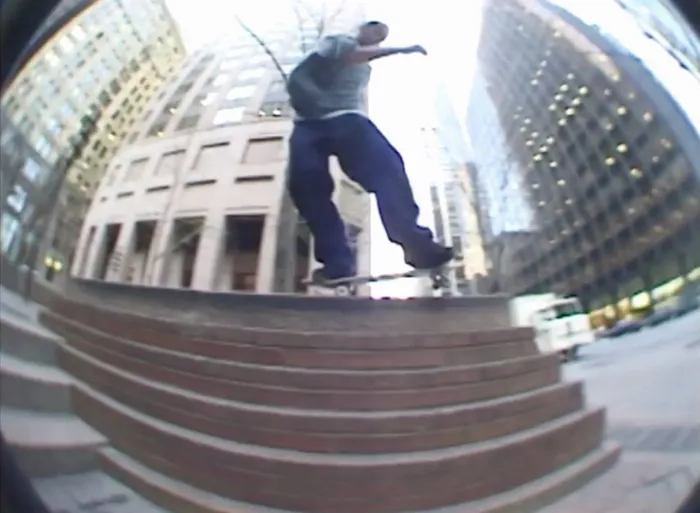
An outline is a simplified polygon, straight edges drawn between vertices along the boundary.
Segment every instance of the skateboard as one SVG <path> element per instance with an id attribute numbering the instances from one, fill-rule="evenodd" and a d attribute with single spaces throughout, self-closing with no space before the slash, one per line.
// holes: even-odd
<path id="1" fill-rule="evenodd" d="M 388 281 L 405 278 L 422 277 L 429 277 L 432 283 L 432 289 L 435 291 L 441 290 L 444 296 L 451 293 L 451 284 L 450 272 L 455 266 L 449 263 L 438 268 L 430 269 L 414 269 L 400 273 L 396 273 L 362 276 L 332 280 L 315 281 L 311 279 L 304 280 L 304 284 L 308 286 L 314 286 L 333 289 L 336 296 L 353 296 L 357 295 L 357 289 L 359 285 Z"/>

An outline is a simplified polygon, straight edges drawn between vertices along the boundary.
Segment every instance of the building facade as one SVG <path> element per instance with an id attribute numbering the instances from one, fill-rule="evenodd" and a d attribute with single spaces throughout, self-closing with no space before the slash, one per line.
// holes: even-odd
<path id="1" fill-rule="evenodd" d="M 466 163 L 457 160 L 455 152 L 450 151 L 447 141 L 451 139 L 457 140 L 458 134 L 450 132 L 445 135 L 446 126 L 439 127 L 425 127 L 421 129 L 421 137 L 425 161 L 429 166 L 431 179 L 430 188 L 430 203 L 434 220 L 435 237 L 440 243 L 453 248 L 461 256 L 454 277 L 457 291 L 464 294 L 477 292 L 475 277 L 485 272 L 485 265 L 483 253 L 483 246 L 479 231 L 470 178 L 467 171 Z"/>
<path id="2" fill-rule="evenodd" d="M 470 158 L 467 167 L 473 188 L 476 221 L 484 250 L 486 263 L 482 292 L 496 292 L 510 289 L 512 281 L 510 273 L 517 268 L 508 259 L 516 253 L 513 246 L 522 247 L 523 241 L 535 235 L 534 212 L 523 185 L 524 169 L 509 147 L 505 131 L 501 125 L 496 104 L 491 94 L 490 87 L 481 71 L 477 70 L 473 80 L 466 118 L 470 144 Z"/>
<path id="3" fill-rule="evenodd" d="M 590 309 L 624 310 L 648 307 L 667 281 L 695 277 L 700 260 L 700 163 L 697 158 L 698 132 L 687 116 L 642 61 L 559 7 L 528 0 L 498 0 L 485 2 L 483 30 L 478 51 L 480 73 L 495 108 L 495 120 L 487 123 L 470 120 L 470 135 L 475 147 L 486 144 L 481 130 L 501 130 L 504 136 L 504 153 L 513 163 L 518 182 L 534 215 L 531 230 L 538 234 L 515 252 L 509 286 L 516 293 L 551 291 L 580 296 Z M 490 166 L 482 174 L 492 173 Z"/>
<path id="4" fill-rule="evenodd" d="M 51 36 L 41 40 L 41 45 L 2 96 L 2 111 L 8 122 L 2 126 L 3 141 L 25 140 L 34 155 L 51 169 L 30 178 L 24 173 L 6 174 L 3 161 L 3 177 L 18 177 L 10 183 L 4 178 L 4 189 L 23 199 L 21 211 L 11 208 L 7 194 L 3 194 L 3 223 L 17 227 L 3 246 L 10 261 L 20 264 L 43 266 L 47 277 L 67 266 L 73 254 L 86 210 L 110 160 L 142 117 L 146 106 L 172 76 L 186 54 L 174 22 L 163 1 L 143 2 L 136 0 L 102 0 L 74 14 L 75 2 L 63 2 L 47 23 L 66 18 L 67 23 L 57 30 L 51 29 Z M 34 167 L 28 159 L 25 166 Z"/>
<path id="5" fill-rule="evenodd" d="M 251 38 L 241 38 L 204 48 L 192 55 L 179 73 L 179 77 L 152 105 L 131 138 L 132 144 L 115 157 L 86 217 L 72 271 L 75 275 L 151 286 L 184 287 L 208 291 L 298 292 L 306 289 L 302 284 L 313 266 L 313 244 L 308 229 L 292 208 L 285 187 L 288 137 L 292 127 L 292 112 L 288 104 L 283 73 L 288 73 L 303 54 L 303 50 L 318 39 L 317 23 L 308 22 L 300 35 L 299 29 L 286 26 L 263 35 L 267 51 Z M 348 234 L 357 255 L 359 273 L 369 273 L 369 195 L 343 175 L 335 161 L 331 161 L 331 171 L 336 183 L 334 199 L 346 222 Z M 337 16 L 327 30 L 359 21 L 356 16 Z"/>

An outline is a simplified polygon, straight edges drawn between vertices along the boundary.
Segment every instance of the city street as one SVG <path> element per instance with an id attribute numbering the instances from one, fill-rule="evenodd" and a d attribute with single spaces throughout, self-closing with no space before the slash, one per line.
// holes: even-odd
<path id="1" fill-rule="evenodd" d="M 607 406 L 610 427 L 636 424 L 653 425 L 700 425 L 700 312 L 694 312 L 685 316 L 639 332 L 612 339 L 603 339 L 582 350 L 579 359 L 564 366 L 565 379 L 585 381 L 587 396 L 590 404 Z"/>
<path id="2" fill-rule="evenodd" d="M 640 332 L 613 339 L 603 339 L 583 350 L 580 359 L 563 366 L 564 379 L 585 381 L 588 404 L 607 406 L 607 437 L 622 445 L 624 452 L 618 464 L 611 470 L 561 501 L 544 509 L 539 513 L 670 513 L 674 511 L 700 477 L 700 311 Z"/>

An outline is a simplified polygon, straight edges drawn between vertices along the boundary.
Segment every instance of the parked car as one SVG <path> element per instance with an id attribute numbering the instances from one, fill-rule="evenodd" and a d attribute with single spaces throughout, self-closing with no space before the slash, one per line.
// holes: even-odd
<path id="1" fill-rule="evenodd" d="M 614 338 L 631 333 L 640 331 L 644 326 L 643 320 L 630 318 L 618 321 L 615 325 L 601 333 L 601 338 Z"/>
<path id="2" fill-rule="evenodd" d="M 671 307 L 659 308 L 652 313 L 648 315 L 641 321 L 644 326 L 653 327 L 675 318 L 681 315 L 679 308 L 675 306 Z"/>

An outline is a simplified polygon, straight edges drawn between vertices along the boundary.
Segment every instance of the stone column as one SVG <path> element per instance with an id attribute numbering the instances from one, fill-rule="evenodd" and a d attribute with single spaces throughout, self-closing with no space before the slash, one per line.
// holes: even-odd
<path id="1" fill-rule="evenodd" d="M 88 257 L 93 245 L 95 244 L 97 232 L 97 226 L 84 224 L 81 233 L 75 253 L 75 257 L 71 265 L 70 274 L 76 277 L 82 277 L 84 273 L 83 264 L 84 261 L 87 266 Z M 90 238 L 90 234 L 94 230 L 92 241 Z"/>
<path id="2" fill-rule="evenodd" d="M 221 257 L 223 252 L 224 246 L 226 226 L 226 217 L 223 211 L 209 214 L 204 222 L 204 226 L 200 231 L 193 276 L 191 288 L 199 290 L 210 291 L 215 289 L 214 282 L 220 268 Z"/>
<path id="3" fill-rule="evenodd" d="M 87 248 L 88 254 L 85 263 L 85 267 L 79 275 L 79 277 L 86 278 L 96 278 L 97 270 L 97 266 L 103 256 L 105 248 L 105 237 L 107 229 L 107 224 L 102 224 L 97 226 L 89 248 Z"/>
<path id="4" fill-rule="evenodd" d="M 276 267 L 278 238 L 279 231 L 278 226 L 279 214 L 267 214 L 265 218 L 258 259 L 257 274 L 256 292 L 261 293 L 272 293 L 274 290 L 274 284 Z"/>
<path id="5" fill-rule="evenodd" d="M 112 281 L 121 282 L 125 281 L 135 245 L 135 228 L 136 224 L 134 220 L 129 220 L 122 223 L 114 250 L 112 254 L 112 261 L 106 276 L 106 281 Z"/>
<path id="6" fill-rule="evenodd" d="M 168 219 L 158 221 L 156 228 L 151 250 L 146 263 L 146 271 L 144 277 L 143 284 L 149 286 L 157 286 L 161 285 L 161 278 L 163 274 L 167 257 L 166 253 L 171 239 L 172 231 L 174 228 L 174 218 L 166 218 Z"/>

